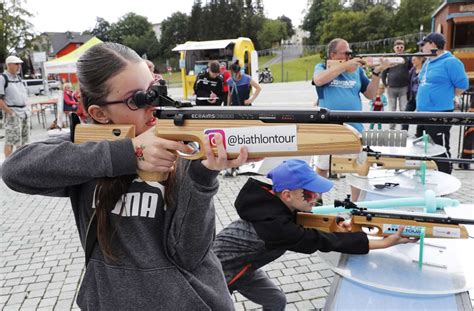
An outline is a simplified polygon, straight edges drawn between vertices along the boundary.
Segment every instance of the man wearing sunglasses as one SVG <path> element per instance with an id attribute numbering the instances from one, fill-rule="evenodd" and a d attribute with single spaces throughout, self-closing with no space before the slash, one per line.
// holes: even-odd
<path id="1" fill-rule="evenodd" d="M 286 305 L 286 296 L 269 278 L 260 268 L 282 256 L 288 250 L 308 254 L 318 251 L 326 252 L 333 251 L 354 254 L 366 254 L 370 249 L 385 248 L 397 244 L 410 242 L 409 239 L 401 237 L 401 231 L 382 240 L 369 240 L 364 232 L 351 233 L 349 224 L 340 222 L 341 232 L 330 233 L 304 228 L 296 223 L 296 212 L 311 212 L 319 193 L 327 192 L 333 187 L 333 183 L 315 173 L 311 167 L 304 161 L 295 159 L 290 159 L 273 168 L 266 176 L 272 180 L 272 185 L 250 178 L 240 192 L 235 202 L 235 206 L 240 219 L 231 223 L 218 234 L 214 243 L 213 250 L 221 261 L 226 279 L 230 292 L 236 290 L 250 300 L 263 306 L 263 310 L 284 310 Z"/>
<path id="2" fill-rule="evenodd" d="M 27 91 L 18 74 L 21 68 L 22 61 L 19 57 L 11 55 L 7 57 L 5 61 L 7 68 L 5 72 L 0 75 L 0 108 L 3 112 L 5 135 L 4 155 L 7 157 L 12 153 L 15 147 L 20 147 L 26 144 L 29 139 L 29 121 L 30 111 L 27 105 Z"/>
<path id="3" fill-rule="evenodd" d="M 443 34 L 436 32 L 432 32 L 423 38 L 418 44 L 422 49 L 423 53 L 431 53 L 431 49 L 437 49 L 436 56 L 429 58 L 423 65 L 419 75 L 419 85 L 416 97 L 417 111 L 428 112 L 452 112 L 454 109 L 454 97 L 463 93 L 469 86 L 467 75 L 465 71 L 463 63 L 449 52 L 444 49 L 446 40 Z M 451 126 L 438 126 L 436 125 L 428 126 L 421 125 L 417 127 L 417 137 L 421 136 L 424 130 L 429 134 L 435 143 L 444 146 L 447 152 L 439 156 L 450 157 L 450 132 Z M 452 163 L 444 162 L 437 162 L 438 170 L 450 174 L 452 170 Z"/>
<path id="4" fill-rule="evenodd" d="M 407 104 L 407 96 L 409 80 L 409 72 L 412 66 L 411 60 L 406 60 L 404 64 L 400 64 L 386 70 L 382 74 L 382 80 L 383 84 L 387 87 L 388 105 L 388 111 L 397 111 L 397 103 L 398 105 L 399 111 L 405 111 Z M 404 52 L 405 44 L 403 40 L 395 40 L 393 49 L 396 54 L 401 54 Z M 396 124 L 390 124 L 390 129 L 395 129 Z"/>
<path id="5" fill-rule="evenodd" d="M 340 38 L 336 38 L 329 43 L 327 49 L 327 59 L 341 61 L 339 64 L 329 67 L 324 63 L 320 63 L 315 66 L 313 78 L 320 106 L 332 110 L 343 110 L 362 111 L 361 93 L 369 100 L 375 100 L 380 82 L 380 74 L 388 68 L 394 66 L 388 60 L 377 66 L 372 69 L 372 79 L 369 80 L 362 67 L 366 63 L 360 58 L 350 58 L 352 52 L 347 41 Z M 328 177 L 330 164 L 329 155 L 318 156 L 316 164 L 318 173 L 324 177 Z M 360 132 L 365 129 L 361 123 L 348 123 Z M 353 200 L 357 200 L 358 192 L 354 187 L 352 191 Z"/>

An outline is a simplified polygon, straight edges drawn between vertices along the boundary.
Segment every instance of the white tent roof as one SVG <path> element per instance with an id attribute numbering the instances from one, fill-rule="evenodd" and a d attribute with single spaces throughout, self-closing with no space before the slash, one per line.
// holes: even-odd
<path id="1" fill-rule="evenodd" d="M 193 41 L 189 41 L 183 44 L 178 45 L 171 51 L 180 51 L 199 50 L 220 49 L 226 48 L 229 44 L 237 42 L 236 41 L 236 39 L 227 39 L 223 40 L 201 41 L 197 42 Z"/>

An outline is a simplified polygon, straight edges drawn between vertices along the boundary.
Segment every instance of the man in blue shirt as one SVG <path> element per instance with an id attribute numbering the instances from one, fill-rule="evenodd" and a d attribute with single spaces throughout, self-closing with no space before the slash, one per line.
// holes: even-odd
<path id="1" fill-rule="evenodd" d="M 372 80 L 368 79 L 362 67 L 366 63 L 360 58 L 350 59 L 351 51 L 347 41 L 340 38 L 335 38 L 328 44 L 327 53 L 328 60 L 341 61 L 329 67 L 325 64 L 321 63 L 315 66 L 313 81 L 316 86 L 316 90 L 318 95 L 319 106 L 333 110 L 341 110 L 362 111 L 362 102 L 360 96 L 360 92 L 367 98 L 371 100 L 375 99 L 377 90 L 380 83 L 380 76 L 381 72 L 393 65 L 386 61 L 372 69 Z M 318 174 L 324 177 L 328 177 L 329 167 L 329 156 L 319 156 L 316 164 Z M 349 123 L 361 133 L 364 129 L 363 125 L 359 123 Z M 357 194 L 353 188 L 353 200 L 357 200 Z"/>
<path id="2" fill-rule="evenodd" d="M 436 56 L 431 58 L 424 63 L 419 75 L 419 81 L 420 81 L 416 98 L 417 107 L 417 111 L 428 112 L 432 111 L 441 112 L 450 112 L 454 110 L 454 97 L 461 94 L 468 88 L 469 84 L 463 63 L 449 52 L 444 50 L 446 41 L 444 36 L 440 33 L 432 32 L 417 43 L 421 46 L 424 53 L 430 53 L 432 49 L 437 49 Z M 436 144 L 443 145 L 446 149 L 446 153 L 439 156 L 450 157 L 450 148 L 449 143 L 451 126 L 422 126 L 417 127 L 417 136 L 421 136 L 424 130 L 430 136 Z M 440 171 L 450 174 L 452 170 L 452 164 L 445 162 L 436 162 Z"/>

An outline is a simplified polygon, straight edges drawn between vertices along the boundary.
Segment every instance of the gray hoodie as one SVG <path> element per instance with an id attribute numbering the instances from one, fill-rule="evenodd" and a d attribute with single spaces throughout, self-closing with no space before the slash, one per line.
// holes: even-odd
<path id="1" fill-rule="evenodd" d="M 119 257 L 119 262 L 105 261 L 97 242 L 87 267 L 76 302 L 81 309 L 94 310 L 232 310 L 233 306 L 219 261 L 211 249 L 215 233 L 215 211 L 212 198 L 218 190 L 217 172 L 209 170 L 198 161 L 179 160 L 176 173 L 177 183 L 172 190 L 175 206 L 165 206 L 163 199 L 163 185 L 156 183 L 148 183 L 138 180 L 133 181 L 126 195 L 121 199 L 126 200 L 122 211 L 120 201 L 111 213 L 112 222 L 117 223 L 112 243 L 115 255 Z M 66 137 L 53 140 L 26 145 L 7 158 L 3 165 L 3 180 L 12 190 L 30 194 L 70 197 L 79 235 L 84 248 L 87 225 L 93 212 L 93 199 L 97 178 L 135 174 L 137 167 L 131 140 L 92 142 L 75 145 Z"/>

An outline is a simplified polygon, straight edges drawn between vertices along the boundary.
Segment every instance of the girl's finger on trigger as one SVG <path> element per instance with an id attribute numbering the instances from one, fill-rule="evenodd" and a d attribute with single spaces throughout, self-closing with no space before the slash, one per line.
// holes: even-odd
<path id="1" fill-rule="evenodd" d="M 206 135 L 204 141 L 204 146 L 206 157 L 208 160 L 209 161 L 214 161 L 214 153 L 213 155 L 211 144 L 209 139 L 209 135 Z"/>

